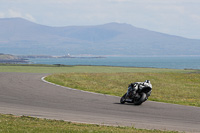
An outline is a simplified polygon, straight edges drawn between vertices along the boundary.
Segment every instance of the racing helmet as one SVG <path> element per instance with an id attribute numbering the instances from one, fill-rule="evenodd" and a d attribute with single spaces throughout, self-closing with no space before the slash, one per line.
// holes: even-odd
<path id="1" fill-rule="evenodd" d="M 150 80 L 145 80 L 145 83 L 150 83 Z"/>

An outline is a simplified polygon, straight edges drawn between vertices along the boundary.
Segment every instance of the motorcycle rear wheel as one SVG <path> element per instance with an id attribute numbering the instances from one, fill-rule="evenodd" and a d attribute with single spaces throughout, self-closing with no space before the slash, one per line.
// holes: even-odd
<path id="1" fill-rule="evenodd" d="M 147 98 L 146 93 L 141 93 L 141 97 L 138 99 L 134 101 L 134 105 L 140 105 L 147 100 Z"/>

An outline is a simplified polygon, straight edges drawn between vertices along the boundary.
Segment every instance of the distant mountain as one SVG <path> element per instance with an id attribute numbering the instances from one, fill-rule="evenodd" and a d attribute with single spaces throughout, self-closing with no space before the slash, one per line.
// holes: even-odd
<path id="1" fill-rule="evenodd" d="M 110 23 L 101 25 L 91 26 L 77 26 L 55 27 L 46 26 L 34 23 L 21 18 L 5 18 L 0 20 L 0 53 L 20 54 L 33 55 L 39 54 L 40 55 L 63 55 L 68 53 L 73 54 L 82 54 L 105 55 L 200 55 L 200 40 L 194 39 L 189 39 L 177 36 L 170 35 L 135 27 L 131 25 L 123 23 Z"/>

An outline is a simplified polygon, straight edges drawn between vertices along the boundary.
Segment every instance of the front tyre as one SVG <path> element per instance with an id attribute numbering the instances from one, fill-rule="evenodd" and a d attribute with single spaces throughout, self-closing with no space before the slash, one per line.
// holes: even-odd
<path id="1" fill-rule="evenodd" d="M 120 102 L 122 104 L 124 104 L 126 99 L 126 94 L 128 93 L 126 93 L 121 97 Z"/>
<path id="2" fill-rule="evenodd" d="M 146 102 L 147 98 L 146 93 L 141 93 L 140 98 L 139 98 L 135 100 L 134 101 L 134 105 L 141 105 L 145 100 Z"/>

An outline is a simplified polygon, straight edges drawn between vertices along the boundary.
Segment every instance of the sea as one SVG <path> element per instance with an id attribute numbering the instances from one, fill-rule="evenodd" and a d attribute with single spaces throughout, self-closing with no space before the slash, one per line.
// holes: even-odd
<path id="1" fill-rule="evenodd" d="M 54 64 L 73 65 L 85 65 L 104 66 L 112 66 L 131 67 L 141 67 L 160 68 L 179 69 L 200 69 L 200 56 L 183 56 L 178 57 L 115 57 L 95 58 L 87 58 L 89 57 L 83 58 L 84 57 L 80 58 L 29 58 L 29 61 L 34 64 Z"/>

